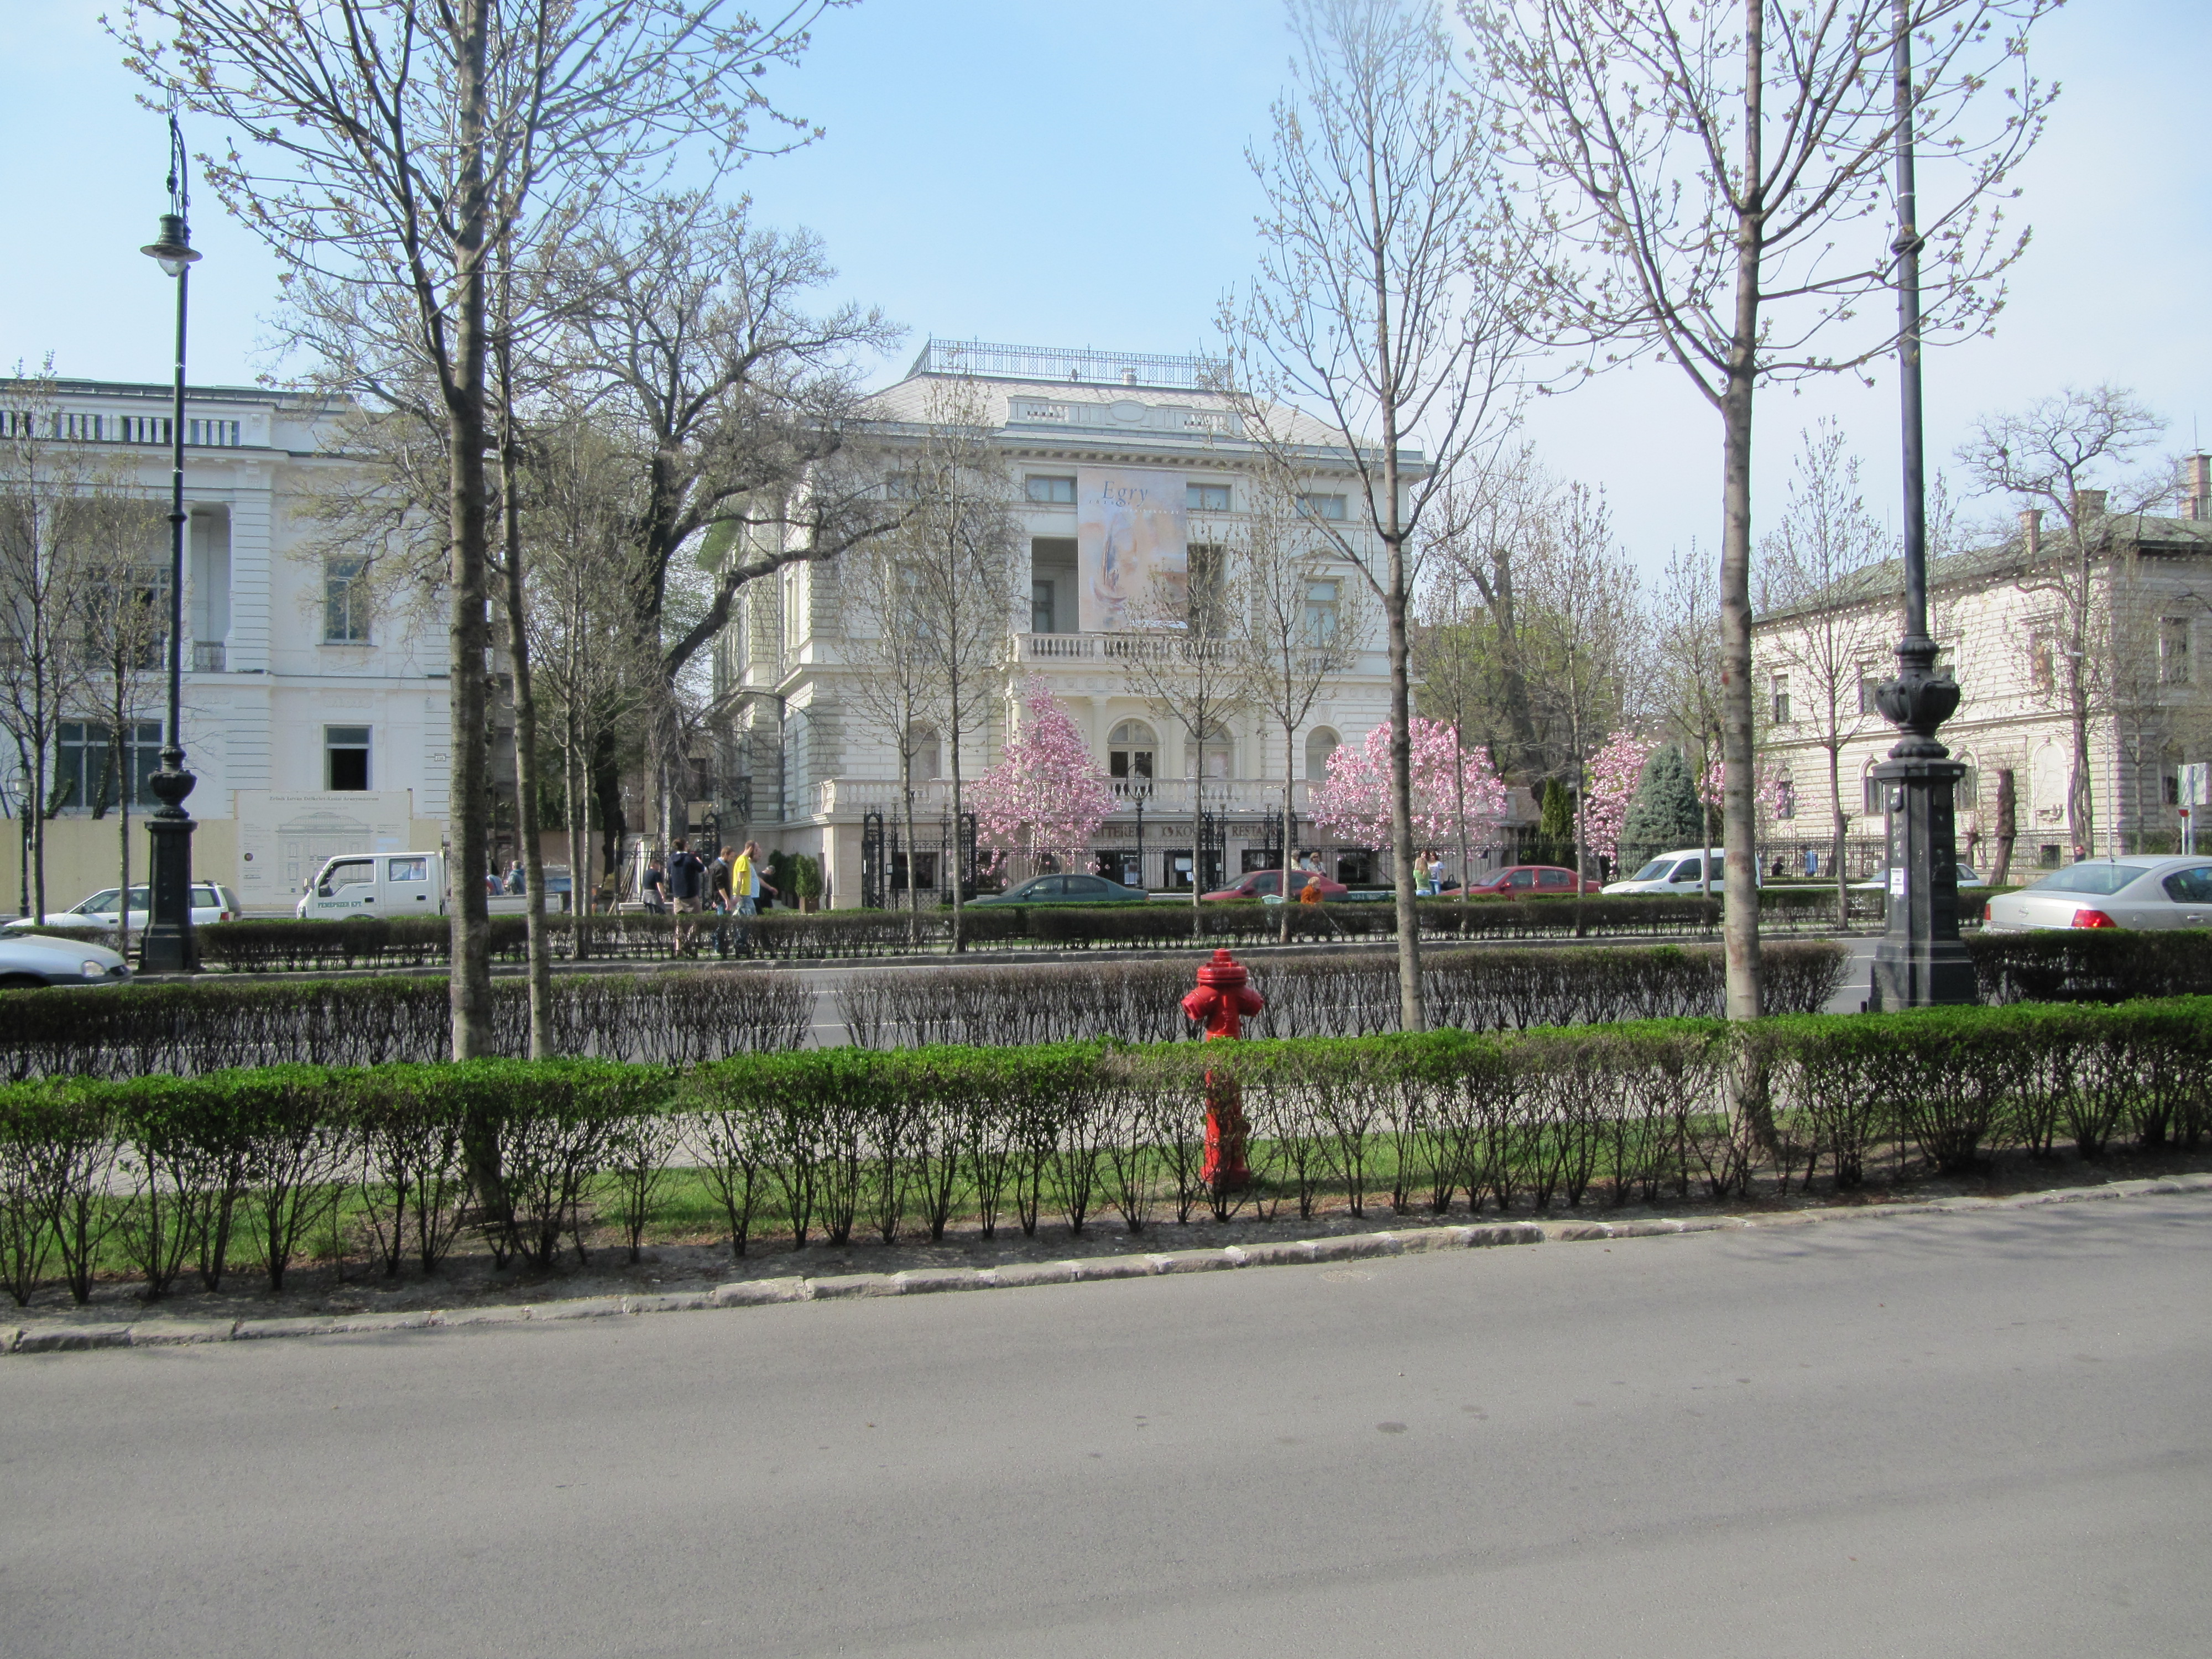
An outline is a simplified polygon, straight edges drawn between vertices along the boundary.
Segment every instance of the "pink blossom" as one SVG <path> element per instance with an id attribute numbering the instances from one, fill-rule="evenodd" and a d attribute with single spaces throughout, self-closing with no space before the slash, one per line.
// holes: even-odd
<path id="1" fill-rule="evenodd" d="M 1047 855 L 1069 865 L 1079 861 L 1099 826 L 1118 804 L 1083 736 L 1040 680 L 1032 678 L 1027 688 L 1022 720 L 1006 744 L 999 762 L 967 792 L 967 800 L 976 814 L 979 842 L 999 854 L 1022 854 L 1034 862 Z"/>
<path id="2" fill-rule="evenodd" d="M 1584 832 L 1590 849 L 1610 857 L 1618 855 L 1619 841 L 1627 808 L 1640 786 L 1645 765 L 1657 743 L 1629 732 L 1618 732 L 1587 764 L 1588 781 L 1584 808 Z"/>
<path id="3" fill-rule="evenodd" d="M 1460 750 L 1455 727 L 1415 715 L 1411 723 L 1411 785 L 1413 830 L 1416 840 L 1427 846 L 1483 845 L 1507 811 L 1507 793 L 1478 749 Z M 1358 749 L 1342 745 L 1329 757 L 1327 780 L 1311 798 L 1311 815 L 1316 826 L 1362 846 L 1386 846 L 1391 839 L 1390 787 L 1391 722 L 1385 720 L 1371 730 Z M 1465 817 L 1460 816 L 1463 794 Z"/>

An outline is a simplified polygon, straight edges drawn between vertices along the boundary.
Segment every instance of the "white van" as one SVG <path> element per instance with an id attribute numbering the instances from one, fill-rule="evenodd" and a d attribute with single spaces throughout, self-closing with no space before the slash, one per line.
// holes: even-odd
<path id="1" fill-rule="evenodd" d="M 330 859 L 307 884 L 295 907 L 295 916 L 304 919 L 364 915 L 385 916 L 445 914 L 448 906 L 444 856 L 438 851 L 342 854 Z M 525 914 L 526 899 L 503 895 L 486 899 L 489 914 Z"/>
<path id="2" fill-rule="evenodd" d="M 1715 896 L 1720 892 L 1723 878 L 1723 851 L 1718 848 L 1702 849 L 1692 848 L 1668 852 L 1650 860 L 1632 876 L 1602 887 L 1602 895 L 1668 894 L 1701 896 L 1709 889 Z"/>

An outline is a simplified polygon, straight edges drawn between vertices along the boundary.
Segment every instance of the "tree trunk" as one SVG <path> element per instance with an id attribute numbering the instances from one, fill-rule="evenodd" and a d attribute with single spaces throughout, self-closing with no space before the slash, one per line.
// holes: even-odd
<path id="1" fill-rule="evenodd" d="M 1751 337 L 1746 333 L 1732 369 L 1724 411 L 1724 515 L 1720 602 L 1723 640 L 1723 887 L 1727 1017 L 1733 1020 L 1757 1019 L 1762 1012 L 1754 807 L 1749 571 L 1751 540 L 1750 477 L 1752 429 Z"/>
<path id="2" fill-rule="evenodd" d="M 1827 749 L 1829 787 L 1832 836 L 1832 871 L 1836 884 L 1838 928 L 1849 928 L 1848 880 L 1845 872 L 1845 827 L 1841 808 L 1839 772 L 1839 745 L 1832 743 Z"/>
<path id="3" fill-rule="evenodd" d="M 459 229 L 458 236 L 453 368 L 442 392 L 447 406 L 450 457 L 451 610 L 449 687 L 451 704 L 451 1041 L 453 1059 L 466 1060 L 487 1054 L 491 1047 L 491 995 L 484 879 L 488 866 L 487 617 L 484 389 L 486 361 L 484 257 L 488 210 L 483 167 L 486 108 L 487 0 L 462 0 L 460 32 Z"/>
<path id="4" fill-rule="evenodd" d="M 948 856 L 951 902 L 951 951 L 955 955 L 965 952 L 962 842 L 961 708 L 957 684 L 949 688 L 948 702 L 950 732 L 948 743 L 951 780 L 951 820 Z M 913 851 L 909 848 L 909 884 L 911 888 Z"/>
<path id="5" fill-rule="evenodd" d="M 1410 698 L 1408 688 L 1408 647 L 1402 543 L 1392 543 L 1389 548 L 1389 587 L 1385 596 L 1390 679 L 1392 848 L 1401 1030 L 1416 1033 L 1426 1029 L 1419 940 L 1419 916 L 1414 897 L 1410 790 Z"/>
<path id="6" fill-rule="evenodd" d="M 522 545 L 519 514 L 520 446 L 514 426 L 507 343 L 502 340 L 500 479 L 510 659 L 514 686 L 518 833 L 522 841 L 526 889 L 526 963 L 530 1059 L 544 1059 L 552 1054 L 550 1003 L 550 943 L 546 925 L 538 771 L 537 714 L 528 642 Z"/>
<path id="7" fill-rule="evenodd" d="M 1291 942 L 1291 906 L 1297 902 L 1291 892 L 1292 842 L 1295 811 L 1295 724 L 1285 722 L 1285 784 L 1282 819 L 1281 868 L 1279 879 L 1281 914 L 1279 918 L 1279 943 L 1287 945 Z"/>

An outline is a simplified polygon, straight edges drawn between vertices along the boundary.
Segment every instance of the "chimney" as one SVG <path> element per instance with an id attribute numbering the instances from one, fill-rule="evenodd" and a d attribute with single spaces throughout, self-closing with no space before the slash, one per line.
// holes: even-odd
<path id="1" fill-rule="evenodd" d="M 2105 515 L 2108 491 L 2100 489 L 2077 489 L 2073 494 L 2074 516 L 2078 524 Z"/>
<path id="2" fill-rule="evenodd" d="M 2033 508 L 2021 511 L 2019 516 L 2026 556 L 2031 560 L 2039 557 L 2043 508 Z"/>
<path id="3" fill-rule="evenodd" d="M 2179 517 L 2199 521 L 2212 520 L 2212 455 L 2202 452 L 2185 457 L 2182 463 L 2182 481 Z"/>

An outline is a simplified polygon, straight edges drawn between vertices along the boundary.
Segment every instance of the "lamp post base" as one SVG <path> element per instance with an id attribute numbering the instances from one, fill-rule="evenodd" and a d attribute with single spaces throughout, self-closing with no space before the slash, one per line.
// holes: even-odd
<path id="1" fill-rule="evenodd" d="M 195 972 L 198 965 L 191 922 L 191 836 L 197 825 L 181 806 L 197 779 L 173 763 L 149 778 L 149 787 L 163 804 L 147 821 L 152 842 L 149 921 L 141 939 L 140 972 Z"/>
<path id="2" fill-rule="evenodd" d="M 1871 771 L 1884 792 L 1887 829 L 1887 929 L 1875 950 L 1870 1006 L 1876 1010 L 1972 1004 L 1978 998 L 1975 968 L 1959 933 L 1953 791 L 1966 769 L 1951 760 L 1915 757 L 1884 761 Z"/>

